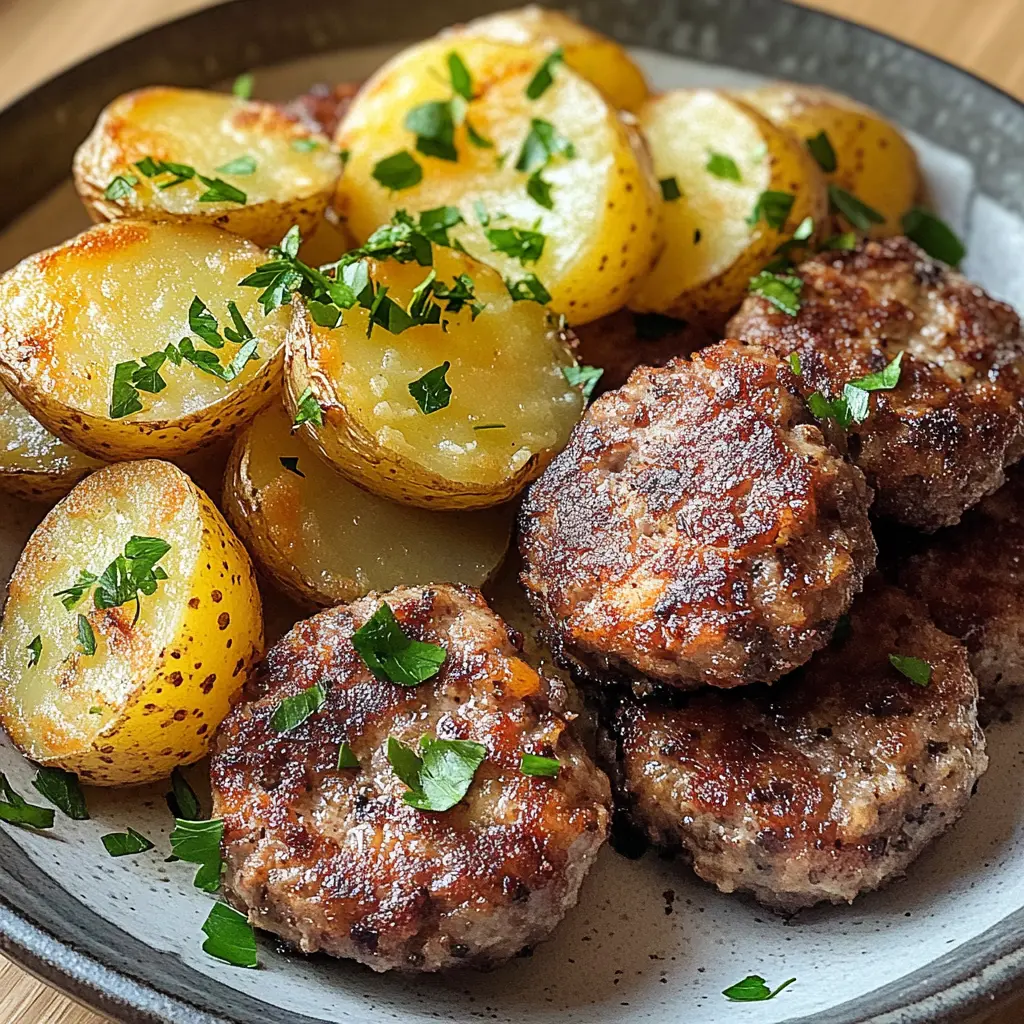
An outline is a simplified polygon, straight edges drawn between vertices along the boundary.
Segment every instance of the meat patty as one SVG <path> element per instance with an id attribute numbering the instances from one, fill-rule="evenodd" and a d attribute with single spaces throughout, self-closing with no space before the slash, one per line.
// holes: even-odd
<path id="1" fill-rule="evenodd" d="M 749 296 L 728 326 L 729 335 L 772 349 L 783 358 L 797 352 L 801 364 L 800 387 L 806 396 L 818 391 L 830 400 L 841 396 L 847 382 L 881 370 L 902 352 L 901 375 L 894 390 L 872 392 L 867 419 L 844 430 L 831 420 L 822 424 L 827 436 L 863 470 L 876 493 L 875 512 L 928 532 L 958 522 L 964 510 L 1003 484 L 1004 468 L 1024 454 L 1024 348 L 1017 314 L 955 271 L 935 261 L 904 237 L 862 242 L 854 251 L 821 253 L 797 268 L 803 284 L 799 313 L 790 317 L 759 296 Z"/>
<path id="2" fill-rule="evenodd" d="M 637 672 L 686 689 L 706 684 L 725 687 L 775 679 L 807 660 L 829 637 L 875 562 L 875 546 L 867 515 L 872 495 L 861 474 L 828 445 L 807 413 L 788 368 L 772 355 L 728 341 L 659 368 L 639 368 L 622 388 L 593 402 L 564 450 L 531 488 L 521 513 L 522 582 L 543 621 L 555 654 L 597 674 Z"/>
<path id="3" fill-rule="evenodd" d="M 964 642 L 982 697 L 1000 702 L 1024 690 L 1024 467 L 1011 468 L 1006 485 L 968 512 L 958 525 L 935 535 L 922 550 L 903 556 L 898 567 L 899 584 L 924 601 L 938 627 Z"/>
<path id="4" fill-rule="evenodd" d="M 285 113 L 297 118 L 311 131 L 322 133 L 333 139 L 335 133 L 361 87 L 361 83 L 342 83 L 332 86 L 320 83 L 313 85 L 307 92 L 280 106 Z"/>
<path id="5" fill-rule="evenodd" d="M 613 777 L 618 799 L 654 844 L 687 853 L 698 875 L 724 892 L 746 891 L 768 907 L 787 913 L 821 902 L 844 903 L 901 875 L 924 847 L 956 821 L 987 765 L 984 738 L 976 719 L 977 688 L 961 644 L 932 625 L 923 606 L 899 590 L 871 581 L 852 609 L 849 635 L 816 656 L 806 668 L 772 687 L 625 703 L 617 712 L 605 748 L 618 760 Z M 931 681 L 921 687 L 890 665 L 889 654 L 918 657 L 931 665 Z"/>
<path id="6" fill-rule="evenodd" d="M 568 731 L 561 685 L 540 676 L 518 656 L 517 638 L 472 588 L 442 586 L 403 588 L 324 611 L 299 624 L 271 649 L 246 698 L 222 724 L 211 765 L 215 815 L 224 817 L 225 893 L 254 925 L 275 933 L 302 950 L 356 959 L 376 970 L 435 971 L 453 966 L 491 966 L 546 938 L 576 900 L 580 886 L 607 834 L 609 783 Z M 387 759 L 389 736 L 414 749 L 422 735 L 483 743 L 488 750 L 466 797 L 449 812 L 420 811 L 402 801 L 407 789 Z M 438 675 L 420 686 L 400 686 L 374 677 L 352 645 L 352 635 L 386 600 L 407 636 L 445 647 L 448 654 Z M 319 683 L 327 693 L 323 706 L 290 732 L 278 733 L 270 722 L 281 701 Z M 523 753 L 559 758 L 558 778 L 527 776 L 519 769 Z M 337 769 L 341 741 L 347 741 L 360 767 Z"/>

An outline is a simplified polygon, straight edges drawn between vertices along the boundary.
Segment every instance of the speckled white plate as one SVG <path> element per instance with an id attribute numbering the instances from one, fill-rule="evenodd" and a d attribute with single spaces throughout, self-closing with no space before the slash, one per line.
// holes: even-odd
<path id="1" fill-rule="evenodd" d="M 205 957 L 200 929 L 211 898 L 192 888 L 190 866 L 166 861 L 170 821 L 162 786 L 133 791 L 88 793 L 92 821 L 72 822 L 60 816 L 52 834 L 0 831 L 0 948 L 75 996 L 122 1020 L 197 1024 L 493 1020 L 537 1024 L 639 1021 L 704 1024 L 735 1019 L 745 1022 L 920 1024 L 956 1020 L 1004 995 L 1024 974 L 1024 728 L 1010 721 L 989 730 L 991 767 L 960 824 L 922 857 L 908 878 L 849 907 L 815 910 L 786 923 L 741 900 L 724 897 L 695 879 L 684 866 L 651 857 L 632 863 L 605 849 L 569 919 L 536 953 L 492 973 L 423 978 L 376 975 L 352 964 L 284 955 L 262 941 L 260 971 L 237 970 Z M 821 82 L 876 106 L 911 131 L 938 208 L 969 241 L 968 272 L 996 294 L 1024 310 L 1024 108 L 963 72 L 866 30 L 772 0 L 591 0 L 576 10 L 584 20 L 632 45 L 655 85 L 746 84 L 766 76 Z M 304 0 L 240 0 L 151 32 L 73 69 L 0 114 L 0 268 L 87 225 L 66 180 L 71 154 L 103 104 L 125 89 L 153 83 L 210 84 L 259 66 L 258 95 L 283 98 L 317 80 L 358 80 L 396 47 L 389 36 L 417 37 L 500 4 L 467 0 L 430 6 L 406 0 L 379 0 L 359 6 Z M 41 510 L 0 499 L 0 574 L 5 578 Z M 794 976 L 797 982 L 771 1003 L 727 1004 L 721 989 L 754 972 L 775 984 Z M 107 857 L 98 837 L 131 824 L 158 843 L 149 854 L 116 860 Z M 0 767 L 19 790 L 28 793 L 32 770 L 8 744 L 0 744 Z M 205 768 L 190 769 L 196 788 L 205 789 Z"/>

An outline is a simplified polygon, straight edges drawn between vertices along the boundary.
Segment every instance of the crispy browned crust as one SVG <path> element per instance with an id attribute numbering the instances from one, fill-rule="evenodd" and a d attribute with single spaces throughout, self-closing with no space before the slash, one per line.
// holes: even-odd
<path id="1" fill-rule="evenodd" d="M 969 671 L 965 648 L 931 624 L 921 603 L 875 580 L 853 606 L 850 635 L 817 655 L 806 668 L 768 689 L 698 694 L 669 703 L 663 700 L 622 705 L 615 719 L 618 799 L 655 844 L 686 851 L 699 875 L 725 892 L 745 891 L 772 908 L 789 912 L 822 901 L 845 902 L 902 874 L 921 849 L 955 822 L 987 764 L 984 739 L 976 720 L 977 686 Z M 888 661 L 890 652 L 919 657 L 933 665 L 930 685 L 918 686 L 897 672 Z"/>
<path id="2" fill-rule="evenodd" d="M 215 814 L 224 817 L 225 892 L 255 925 L 274 932 L 303 949 L 356 959 L 376 969 L 434 970 L 461 965 L 489 966 L 546 937 L 577 898 L 579 886 L 607 833 L 609 783 L 566 729 L 558 684 L 539 676 L 517 656 L 516 637 L 473 589 L 446 586 L 403 588 L 320 613 L 300 623 L 272 649 L 244 704 L 233 711 L 221 728 L 211 766 Z M 421 812 L 403 803 L 405 788 L 385 758 L 389 735 L 411 746 L 426 732 L 445 738 L 470 739 L 487 745 L 488 753 L 465 800 L 448 813 Z M 449 653 L 438 677 L 418 687 L 403 687 L 374 679 L 352 646 L 351 635 L 378 607 L 385 598 L 410 637 L 444 645 Z M 269 722 L 281 699 L 320 682 L 328 692 L 325 705 L 291 733 L 278 734 Z M 523 752 L 559 757 L 562 767 L 557 780 L 523 776 L 519 765 Z M 340 741 L 348 741 L 362 768 L 336 770 Z"/>
<path id="3" fill-rule="evenodd" d="M 299 120 L 311 131 L 319 132 L 332 138 L 361 87 L 361 83 L 346 83 L 331 86 L 322 83 L 313 85 L 309 90 L 288 102 L 279 105 L 284 113 Z"/>
<path id="4" fill-rule="evenodd" d="M 882 368 L 903 350 L 901 382 L 895 390 L 873 393 L 868 420 L 844 432 L 831 423 L 823 425 L 828 437 L 864 471 L 876 492 L 875 512 L 926 531 L 957 523 L 963 511 L 1002 484 L 1004 468 L 1024 454 L 1024 351 L 1017 314 L 958 273 L 933 260 L 906 238 L 862 242 L 855 251 L 823 253 L 808 260 L 797 271 L 804 281 L 801 310 L 794 318 L 751 295 L 729 325 L 728 334 L 772 349 L 782 356 L 798 352 L 803 369 L 799 382 L 805 396 L 818 390 L 830 398 L 840 396 L 845 383 Z"/>
<path id="5" fill-rule="evenodd" d="M 599 672 L 632 670 L 684 688 L 705 684 L 724 686 L 777 679 L 827 643 L 836 619 L 845 612 L 874 563 L 875 547 L 867 515 L 871 494 L 861 473 L 839 457 L 810 420 L 788 369 L 772 355 L 726 341 L 659 369 L 638 368 L 624 388 L 604 395 L 591 406 L 562 453 L 531 488 L 521 518 L 522 581 L 550 633 L 554 649 Z"/>
<path id="6" fill-rule="evenodd" d="M 897 568 L 900 584 L 925 602 L 937 626 L 964 642 L 983 698 L 999 702 L 1024 690 L 1024 470 L 1019 466 L 1009 470 L 1007 484 L 969 511 L 957 526 L 937 533 L 922 550 L 906 554 Z"/>

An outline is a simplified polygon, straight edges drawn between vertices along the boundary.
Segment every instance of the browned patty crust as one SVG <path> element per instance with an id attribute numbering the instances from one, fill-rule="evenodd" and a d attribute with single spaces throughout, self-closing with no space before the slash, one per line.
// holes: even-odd
<path id="1" fill-rule="evenodd" d="M 1005 467 L 1024 454 L 1024 354 L 1019 319 L 1009 306 L 993 299 L 959 273 L 935 261 L 904 237 L 862 242 L 854 251 L 822 253 L 807 260 L 796 272 L 804 280 L 799 313 L 791 317 L 757 296 L 749 296 L 728 326 L 729 335 L 772 349 L 783 358 L 797 352 L 802 368 L 799 384 L 805 395 L 820 391 L 827 399 L 841 396 L 845 383 L 882 369 L 902 351 L 902 372 L 896 389 L 872 393 L 868 418 L 844 431 L 830 421 L 822 425 L 830 439 L 863 470 L 876 493 L 875 512 L 927 531 L 956 523 L 964 510 L 1001 485 Z"/>
<path id="2" fill-rule="evenodd" d="M 853 607 L 849 637 L 815 656 L 807 667 L 771 688 L 703 694 L 622 705 L 614 719 L 618 762 L 615 778 L 618 799 L 655 844 L 687 852 L 698 875 L 725 892 L 744 891 L 771 908 L 789 912 L 821 902 L 844 903 L 903 874 L 924 847 L 956 821 L 987 765 L 984 740 L 976 720 L 977 689 L 962 645 L 932 625 L 923 606 L 900 591 L 872 581 Z M 931 664 L 931 683 L 917 686 L 890 665 L 889 654 L 913 655 Z"/>
<path id="3" fill-rule="evenodd" d="M 252 921 L 302 949 L 353 958 L 373 968 L 434 971 L 452 966 L 492 966 L 545 938 L 577 899 L 578 889 L 606 835 L 610 795 L 608 781 L 566 729 L 560 684 L 540 676 L 518 657 L 517 638 L 470 587 L 401 588 L 325 611 L 299 624 L 271 650 L 244 703 L 232 712 L 221 727 L 211 765 L 215 814 L 224 818 L 225 893 Z M 446 813 L 420 811 L 402 802 L 406 790 L 386 758 L 389 736 L 413 748 L 424 733 L 440 738 L 474 740 L 488 751 L 464 800 Z M 378 608 L 386 599 L 407 636 L 446 647 L 447 657 L 438 676 L 419 686 L 403 687 L 373 677 L 351 643 L 352 635 Z M 280 701 L 319 682 L 327 692 L 325 704 L 294 730 L 280 735 L 270 723 Z M 523 752 L 559 758 L 561 766 L 557 779 L 525 776 L 519 768 Z M 360 763 L 359 769 L 336 769 L 340 742 L 347 741 Z"/>
<path id="4" fill-rule="evenodd" d="M 962 641 L 968 650 L 971 667 L 983 698 L 1001 701 L 1024 690 L 1024 470 L 1019 466 L 1009 470 L 1007 484 L 969 511 L 958 525 L 929 538 L 927 546 L 902 558 L 897 573 L 901 585 L 925 602 L 936 625 Z"/>
<path id="5" fill-rule="evenodd" d="M 828 642 L 836 619 L 845 612 L 874 563 L 875 549 L 867 514 L 872 495 L 861 474 L 828 446 L 807 412 L 788 369 L 772 355 L 727 341 L 660 368 L 638 368 L 625 386 L 594 401 L 567 446 L 530 490 L 521 517 L 522 582 L 542 619 L 555 652 L 599 673 L 631 670 L 686 689 L 705 684 L 725 687 L 779 678 Z"/>

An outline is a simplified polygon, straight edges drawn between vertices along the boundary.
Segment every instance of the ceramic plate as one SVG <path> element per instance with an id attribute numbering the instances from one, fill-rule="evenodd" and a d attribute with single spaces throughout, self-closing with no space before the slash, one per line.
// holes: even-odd
<path id="1" fill-rule="evenodd" d="M 549 943 L 494 973 L 426 977 L 377 976 L 353 964 L 285 955 L 262 941 L 262 970 L 245 972 L 214 961 L 200 951 L 209 898 L 192 887 L 190 866 L 166 861 L 170 821 L 163 788 L 90 794 L 91 822 L 61 821 L 52 834 L 0 831 L 0 947 L 37 974 L 120 1020 L 185 1024 L 425 1021 L 495 1020 L 526 1024 L 633 1022 L 792 1024 L 930 1024 L 957 1019 L 1001 997 L 1024 977 L 1024 725 L 997 723 L 989 732 L 992 765 L 960 824 L 914 864 L 910 877 L 849 907 L 809 911 L 788 922 L 697 882 L 684 866 L 650 857 L 635 863 L 605 849 L 574 910 Z M 1024 108 L 989 86 L 924 54 L 850 24 L 772 0 L 586 0 L 573 13 L 632 47 L 657 87 L 697 84 L 738 85 L 773 76 L 825 84 L 878 108 L 908 129 L 921 157 L 934 202 L 969 242 L 968 273 L 997 295 L 1024 309 Z M 501 4 L 468 0 L 431 4 L 394 0 L 358 4 L 309 0 L 239 0 L 160 28 L 87 61 L 34 91 L 0 115 L 0 267 L 84 228 L 86 219 L 66 182 L 71 156 L 103 104 L 125 89 L 151 84 L 210 85 L 256 67 L 259 97 L 282 98 L 315 82 L 360 79 L 398 45 Z M 0 571 L 5 579 L 40 511 L 0 500 Z M 793 976 L 797 982 L 771 1003 L 728 1005 L 721 989 L 755 972 L 774 984 Z M 119 860 L 107 858 L 98 837 L 130 824 L 158 842 L 151 853 Z M 19 790 L 28 791 L 32 770 L 9 745 L 0 745 L 0 766 Z M 190 773 L 198 787 L 206 773 L 201 766 Z"/>

